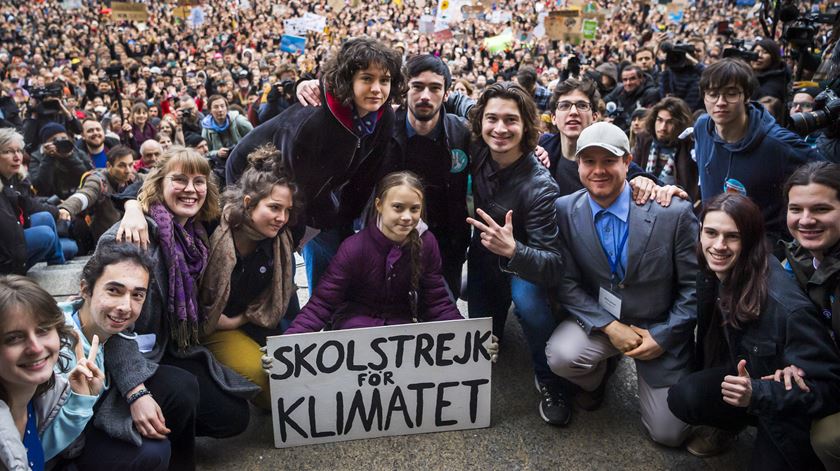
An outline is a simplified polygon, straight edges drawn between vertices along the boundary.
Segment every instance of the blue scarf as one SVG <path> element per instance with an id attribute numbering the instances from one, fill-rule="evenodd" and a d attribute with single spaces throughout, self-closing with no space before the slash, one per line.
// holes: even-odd
<path id="1" fill-rule="evenodd" d="M 229 128 L 230 124 L 230 120 L 229 116 L 225 116 L 225 121 L 222 125 L 217 124 L 212 115 L 206 115 L 202 120 L 202 127 L 211 131 L 219 133 L 223 133 Z"/>

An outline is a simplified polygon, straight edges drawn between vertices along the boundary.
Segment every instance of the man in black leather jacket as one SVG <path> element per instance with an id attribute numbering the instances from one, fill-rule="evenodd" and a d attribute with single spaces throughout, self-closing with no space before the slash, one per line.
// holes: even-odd
<path id="1" fill-rule="evenodd" d="M 514 83 L 496 83 L 487 88 L 471 111 L 471 128 L 475 141 L 471 153 L 476 219 L 467 219 L 476 229 L 470 246 L 468 291 L 470 317 L 494 317 L 494 334 L 500 338 L 511 300 L 515 305 L 517 314 L 530 349 L 537 383 L 542 397 L 539 408 L 542 419 L 553 425 L 566 425 L 570 418 L 570 409 L 561 395 L 562 380 L 548 369 L 545 354 L 546 343 L 556 324 L 550 309 L 546 287 L 558 280 L 563 266 L 554 203 L 559 196 L 558 186 L 546 168 L 539 164 L 533 152 L 538 136 L 536 107 L 529 93 Z"/>

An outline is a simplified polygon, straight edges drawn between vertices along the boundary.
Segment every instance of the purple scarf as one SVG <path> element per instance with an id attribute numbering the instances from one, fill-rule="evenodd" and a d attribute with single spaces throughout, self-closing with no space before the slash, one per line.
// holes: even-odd
<path id="1" fill-rule="evenodd" d="M 190 219 L 182 226 L 173 221 L 173 216 L 163 204 L 156 203 L 150 206 L 150 216 L 158 226 L 159 244 L 163 253 L 168 273 L 167 313 L 174 316 L 170 321 L 172 336 L 178 348 L 183 350 L 192 345 L 198 344 L 199 327 L 205 320 L 197 300 L 197 287 L 199 279 L 208 259 L 208 250 L 204 242 L 207 236 L 203 225 Z"/>

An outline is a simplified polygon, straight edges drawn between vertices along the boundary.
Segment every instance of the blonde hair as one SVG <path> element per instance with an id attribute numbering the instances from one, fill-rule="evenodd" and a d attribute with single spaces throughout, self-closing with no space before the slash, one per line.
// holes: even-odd
<path id="1" fill-rule="evenodd" d="M 212 221 L 220 216 L 220 203 L 219 190 L 207 159 L 203 157 L 194 149 L 181 146 L 173 146 L 165 152 L 150 172 L 145 180 L 138 196 L 138 200 L 144 212 L 148 213 L 152 204 L 159 203 L 164 203 L 163 190 L 163 179 L 170 172 L 177 169 L 189 174 L 201 174 L 208 178 L 205 202 L 195 217 L 197 221 Z"/>

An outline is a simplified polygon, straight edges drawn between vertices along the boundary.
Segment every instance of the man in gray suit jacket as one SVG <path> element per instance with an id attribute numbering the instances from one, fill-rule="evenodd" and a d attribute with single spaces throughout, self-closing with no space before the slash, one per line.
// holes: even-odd
<path id="1" fill-rule="evenodd" d="M 580 178 L 585 188 L 556 202 L 560 232 L 565 244 L 567 265 L 559 290 L 559 299 L 568 316 L 556 329 L 547 345 L 546 352 L 550 370 L 580 387 L 577 401 L 583 409 L 595 409 L 602 403 L 605 383 L 622 353 L 636 361 L 642 421 L 654 441 L 667 446 L 681 446 L 690 428 L 671 414 L 667 404 L 667 390 L 689 371 L 696 317 L 695 276 L 697 269 L 696 245 L 698 223 L 688 202 L 675 198 L 668 208 L 651 201 L 639 206 L 632 204 L 626 173 L 632 158 L 627 137 L 618 127 L 608 123 L 596 123 L 584 130 L 577 143 L 576 155 Z"/>

